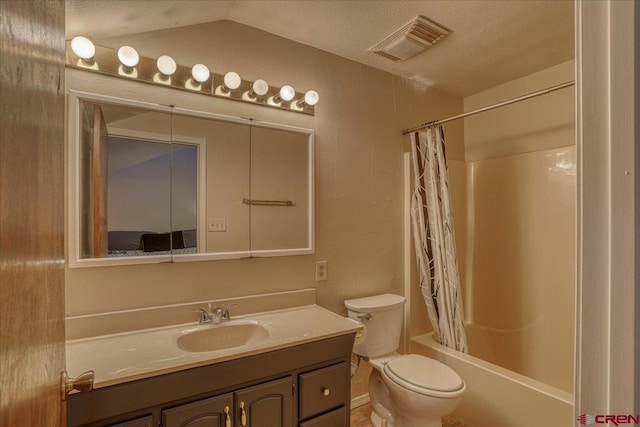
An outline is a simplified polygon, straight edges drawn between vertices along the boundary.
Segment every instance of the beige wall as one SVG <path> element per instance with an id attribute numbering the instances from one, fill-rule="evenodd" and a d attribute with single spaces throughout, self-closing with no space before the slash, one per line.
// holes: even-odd
<path id="1" fill-rule="evenodd" d="M 122 97 L 135 97 L 150 102 L 173 103 L 180 107 L 245 117 L 314 129 L 316 133 L 315 162 L 315 214 L 316 254 L 303 256 L 98 268 L 67 269 L 67 314 L 72 315 L 269 292 L 316 287 L 318 304 L 338 312 L 342 312 L 344 299 L 386 292 L 403 293 L 402 199 L 403 166 L 402 153 L 408 147 L 407 138 L 401 135 L 401 130 L 427 120 L 461 113 L 461 99 L 345 59 L 229 21 L 213 23 L 129 36 L 96 43 L 116 47 L 125 41 L 145 56 L 172 55 L 181 65 L 203 62 L 219 74 L 233 69 L 246 79 L 263 78 L 275 85 L 291 84 L 300 91 L 314 88 L 321 97 L 314 117 L 198 95 L 68 70 L 68 88 L 112 94 Z M 462 123 L 449 129 L 451 159 L 463 160 Z M 315 263 L 327 259 L 329 267 L 328 282 L 314 282 Z"/>
<path id="2" fill-rule="evenodd" d="M 467 319 L 481 327 L 497 331 L 503 338 L 493 347 L 495 361 L 505 367 L 570 392 L 573 386 L 573 354 L 574 332 L 576 194 L 576 161 L 573 87 L 465 119 L 465 136 L 468 182 L 467 194 L 469 231 L 468 235 L 466 308 Z M 464 99 L 466 111 L 567 81 L 573 80 L 574 62 L 570 61 Z"/>

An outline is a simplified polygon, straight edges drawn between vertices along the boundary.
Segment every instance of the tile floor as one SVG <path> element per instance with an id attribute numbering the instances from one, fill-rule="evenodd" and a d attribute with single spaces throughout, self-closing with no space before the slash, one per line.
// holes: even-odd
<path id="1" fill-rule="evenodd" d="M 351 412 L 350 427 L 373 427 L 369 419 L 371 411 L 371 403 L 366 404 L 352 409 Z"/>
<path id="2" fill-rule="evenodd" d="M 366 404 L 352 409 L 351 414 L 350 423 L 350 427 L 373 427 L 369 419 L 371 411 L 371 403 Z M 443 420 L 443 427 L 467 427 L 465 424 L 450 417 L 444 417 Z"/>

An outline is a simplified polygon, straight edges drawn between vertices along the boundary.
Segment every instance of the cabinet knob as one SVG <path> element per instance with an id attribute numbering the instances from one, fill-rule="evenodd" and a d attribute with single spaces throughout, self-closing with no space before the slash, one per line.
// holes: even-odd
<path id="1" fill-rule="evenodd" d="M 330 394 L 330 389 L 326 387 L 322 387 L 321 391 L 324 397 L 325 396 L 329 396 Z"/>
<path id="2" fill-rule="evenodd" d="M 93 390 L 94 382 L 94 371 L 89 371 L 85 372 L 74 378 L 69 378 L 67 372 L 65 369 L 61 374 L 61 400 L 64 401 L 66 400 L 66 396 L 73 390 L 77 390 L 81 392 L 88 392 Z"/>

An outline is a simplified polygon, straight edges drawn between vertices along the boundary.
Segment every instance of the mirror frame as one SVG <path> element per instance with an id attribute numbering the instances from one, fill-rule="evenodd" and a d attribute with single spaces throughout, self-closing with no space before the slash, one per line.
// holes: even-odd
<path id="1" fill-rule="evenodd" d="M 68 179 L 66 204 L 68 221 L 67 226 L 68 264 L 69 268 L 116 266 L 173 262 L 203 261 L 245 258 L 302 255 L 313 254 L 315 241 L 314 228 L 315 221 L 314 204 L 314 145 L 315 135 L 314 130 L 310 129 L 261 121 L 158 104 L 68 89 L 67 168 Z M 81 210 L 80 201 L 81 166 L 78 154 L 81 142 L 80 115 L 80 100 L 116 104 L 172 114 L 178 114 L 248 125 L 249 126 L 276 129 L 301 133 L 308 135 L 308 232 L 308 246 L 299 248 L 264 250 L 251 250 L 230 252 L 158 255 L 104 258 L 81 258 L 79 240 L 81 233 L 80 226 Z M 201 215 L 204 208 L 199 205 L 197 214 Z M 198 218 L 198 225 L 205 223 L 204 218 Z M 200 175 L 207 173 L 202 169 Z"/>

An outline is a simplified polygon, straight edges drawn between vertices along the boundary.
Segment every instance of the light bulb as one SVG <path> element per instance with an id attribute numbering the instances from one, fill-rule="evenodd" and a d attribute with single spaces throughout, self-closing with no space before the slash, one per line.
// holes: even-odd
<path id="1" fill-rule="evenodd" d="M 290 101 L 294 98 L 295 94 L 295 91 L 292 86 L 286 85 L 280 89 L 279 95 L 282 100 L 286 101 Z"/>
<path id="2" fill-rule="evenodd" d="M 170 76 L 175 73 L 177 69 L 177 65 L 174 59 L 167 55 L 161 55 L 157 60 L 157 67 L 161 74 L 165 76 Z"/>
<path id="3" fill-rule="evenodd" d="M 81 36 L 75 36 L 71 41 L 71 48 L 74 53 L 79 57 L 85 60 L 89 61 L 93 59 L 95 55 L 96 50 L 94 45 L 88 38 Z"/>
<path id="4" fill-rule="evenodd" d="M 227 90 L 227 91 L 237 89 L 241 84 L 241 79 L 239 75 L 237 73 L 233 72 L 229 72 L 225 74 L 224 79 L 224 85 Z"/>
<path id="5" fill-rule="evenodd" d="M 304 103 L 310 106 L 313 106 L 317 104 L 319 100 L 319 95 L 316 91 L 312 90 L 310 90 L 305 93 L 304 98 Z"/>
<path id="6" fill-rule="evenodd" d="M 192 75 L 193 79 L 200 83 L 204 83 L 208 80 L 210 76 L 210 72 L 207 66 L 203 64 L 197 64 L 192 67 Z"/>
<path id="7" fill-rule="evenodd" d="M 138 64 L 139 60 L 139 55 L 137 51 L 133 47 L 127 46 L 122 46 L 118 51 L 118 57 L 120 61 L 125 67 L 129 68 L 133 68 Z"/>
<path id="8" fill-rule="evenodd" d="M 252 90 L 253 94 L 260 96 L 262 96 L 266 95 L 269 89 L 268 83 L 264 80 L 263 79 L 259 79 L 255 81 L 254 81 L 252 86 Z"/>

